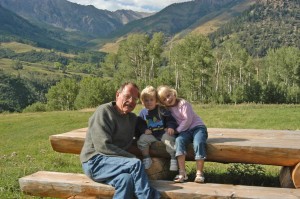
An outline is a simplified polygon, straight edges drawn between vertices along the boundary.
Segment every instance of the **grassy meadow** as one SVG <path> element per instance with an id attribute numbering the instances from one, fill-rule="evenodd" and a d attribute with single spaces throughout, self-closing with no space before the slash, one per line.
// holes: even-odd
<path id="1" fill-rule="evenodd" d="M 49 52 L 51 52 L 51 50 L 45 48 L 35 47 L 27 44 L 15 42 L 2 42 L 0 48 L 0 49 L 2 48 L 9 49 L 17 53 L 23 53 L 31 51 Z M 74 55 L 73 54 L 69 54 L 61 52 L 59 53 L 62 55 L 68 57 L 74 57 Z"/>
<path id="2" fill-rule="evenodd" d="M 41 170 L 68 172 L 77 172 L 82 173 L 78 155 L 55 153 L 51 147 L 48 139 L 50 135 L 62 133 L 79 128 L 86 127 L 88 119 L 92 114 L 94 110 L 82 110 L 80 111 L 46 112 L 40 113 L 8 113 L 0 115 L 0 143 L 1 147 L 0 152 L 0 198 L 35 198 L 33 197 L 24 195 L 20 191 L 18 180 L 19 178 Z M 201 116 L 208 127 L 215 128 L 244 128 L 267 129 L 281 129 L 300 130 L 300 105 L 266 105 L 244 104 L 242 105 L 194 105 L 196 112 Z M 275 166 L 256 165 L 256 167 L 244 167 L 240 164 L 226 164 L 207 162 L 205 166 L 206 182 L 211 183 L 243 184 L 263 186 L 279 186 L 278 176 L 280 168 Z M 187 166 L 191 176 L 195 170 L 193 162 L 189 162 Z M 138 112 L 142 106 L 138 106 L 135 111 Z M 193 181 L 193 175 L 189 178 Z"/>
<path id="3" fill-rule="evenodd" d="M 90 76 L 87 74 L 78 72 L 70 71 L 63 73 L 61 71 L 53 69 L 53 63 L 51 62 L 46 62 L 34 63 L 25 61 L 21 61 L 23 68 L 22 70 L 16 70 L 12 68 L 14 61 L 13 59 L 3 58 L 1 58 L 0 61 L 1 71 L 2 69 L 5 73 L 10 74 L 15 76 L 19 76 L 26 79 L 26 78 L 47 79 L 45 78 L 52 79 L 61 79 L 65 77 L 66 76 L 76 75 L 83 76 Z M 24 53 L 32 51 L 41 52 L 51 52 L 51 50 L 47 49 L 34 47 L 29 45 L 16 42 L 2 42 L 0 46 L 0 49 L 9 49 L 15 52 L 16 53 Z M 68 54 L 61 52 L 56 52 L 54 53 L 70 58 L 76 57 L 75 56 L 74 54 Z"/>

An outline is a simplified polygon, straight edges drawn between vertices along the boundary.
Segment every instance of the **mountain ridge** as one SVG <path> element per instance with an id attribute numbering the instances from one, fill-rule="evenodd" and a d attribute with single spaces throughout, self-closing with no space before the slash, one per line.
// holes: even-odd
<path id="1" fill-rule="evenodd" d="M 55 27 L 61 28 L 67 31 L 76 31 L 81 32 L 93 37 L 101 37 L 106 36 L 112 31 L 133 20 L 135 20 L 145 16 L 149 16 L 150 15 L 141 12 L 137 12 L 126 10 L 121 10 L 114 12 L 106 10 L 100 10 L 91 5 L 85 6 L 74 3 L 64 0 L 29 0 L 25 1 L 21 0 L 0 0 L 0 4 L 5 8 L 10 10 L 33 23 L 40 23 L 42 22 Z"/>
<path id="2" fill-rule="evenodd" d="M 66 51 L 68 49 L 74 49 L 75 47 L 69 44 L 59 41 L 57 34 L 50 31 L 34 25 L 25 19 L 17 15 L 9 10 L 4 8 L 0 4 L 0 21 L 1 27 L 0 29 L 1 41 L 6 41 L 15 40 L 24 43 L 30 44 L 34 46 L 38 46 L 51 49 L 54 48 L 62 51 Z M 34 40 L 32 39 L 34 36 Z"/>
<path id="3" fill-rule="evenodd" d="M 225 6 L 229 8 L 238 3 L 249 0 L 196 0 L 180 3 L 175 3 L 168 6 L 159 12 L 154 15 L 131 22 L 120 28 L 120 29 L 113 32 L 113 37 L 119 37 L 126 34 L 130 32 L 144 32 L 148 33 L 159 32 L 163 32 L 168 35 L 172 35 L 177 33 L 188 27 L 193 24 L 197 20 L 202 17 L 210 13 L 221 9 Z"/>
<path id="4" fill-rule="evenodd" d="M 197 0 L 187 2 L 171 4 L 159 12 L 152 15 L 150 13 L 146 18 L 143 14 L 128 10 L 119 10 L 114 12 L 106 11 L 92 15 L 87 15 L 97 9 L 93 6 L 84 6 L 62 0 L 26 0 L 31 4 L 25 5 L 23 0 L 0 0 L 0 5 L 11 5 L 15 12 L 11 12 L 20 16 L 21 10 L 26 10 L 27 15 L 26 21 L 20 23 L 7 19 L 6 23 L 11 23 L 10 26 L 1 26 L 0 31 L 7 38 L 10 30 L 12 35 L 18 35 L 18 40 L 22 39 L 22 34 L 25 34 L 28 41 L 32 39 L 32 43 L 38 44 L 42 42 L 43 46 L 47 46 L 52 48 L 56 46 L 60 47 L 57 42 L 61 42 L 61 46 L 71 45 L 72 46 L 83 47 L 90 50 L 101 50 L 105 49 L 105 52 L 112 52 L 109 48 L 117 49 L 116 45 L 129 34 L 136 33 L 144 33 L 151 34 L 155 32 L 162 32 L 166 35 L 168 40 L 179 39 L 190 32 L 195 32 L 208 35 L 215 45 L 223 42 L 226 38 L 237 37 L 240 43 L 248 49 L 251 54 L 264 55 L 269 48 L 277 48 L 284 43 L 284 39 L 288 41 L 286 44 L 290 44 L 295 43 L 298 47 L 299 39 L 299 18 L 299 5 L 296 0 Z M 45 14 L 35 18 L 33 14 L 29 15 L 28 10 Z M 39 33 L 37 37 L 33 34 L 28 23 L 34 25 L 34 30 Z M 273 33 L 268 31 L 274 30 L 277 38 L 268 39 Z M 245 11 L 254 5 L 255 9 L 251 11 Z M 288 14 L 291 18 L 281 18 Z M 272 19 L 272 16 L 277 16 L 278 20 Z M 244 32 L 242 36 L 238 36 L 242 30 Z M 96 21 L 90 16 L 94 16 L 99 21 Z M 259 46 L 264 39 L 264 46 Z M 65 19 L 61 21 L 54 21 L 61 18 Z M 79 24 L 84 21 L 85 27 Z M 285 36 L 280 35 L 283 29 Z M 79 26 L 85 30 L 80 32 Z M 52 24 L 46 21 L 52 19 Z M 290 6 L 295 4 L 296 9 Z M 97 27 L 102 31 L 99 34 Z M 33 6 L 34 2 L 40 2 L 37 4 Z M 228 23 L 232 19 L 236 21 Z M 43 7 L 46 2 L 48 6 Z M 46 37 L 44 42 L 42 36 Z M 53 12 L 49 12 L 52 8 Z M 69 16 L 66 18 L 61 16 Z M 65 4 L 69 6 L 64 7 Z M 136 20 L 134 19 L 144 17 Z M 39 17 L 43 18 L 38 20 Z"/>

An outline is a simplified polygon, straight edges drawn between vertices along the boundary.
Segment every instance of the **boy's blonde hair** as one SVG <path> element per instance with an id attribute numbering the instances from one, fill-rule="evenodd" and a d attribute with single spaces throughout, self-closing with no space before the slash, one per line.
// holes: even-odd
<path id="1" fill-rule="evenodd" d="M 157 97 L 157 93 L 156 89 L 152 86 L 148 86 L 144 88 L 141 93 L 140 98 L 141 102 L 143 103 L 146 97 L 154 97 L 156 101 L 158 99 Z"/>
<path id="2" fill-rule="evenodd" d="M 168 93 L 172 93 L 177 99 L 177 91 L 174 89 L 166 85 L 162 85 L 158 87 L 157 90 L 157 96 L 158 94 L 157 98 L 159 99 L 160 103 L 164 104 L 161 102 L 163 102 L 163 98 L 165 98 Z"/>

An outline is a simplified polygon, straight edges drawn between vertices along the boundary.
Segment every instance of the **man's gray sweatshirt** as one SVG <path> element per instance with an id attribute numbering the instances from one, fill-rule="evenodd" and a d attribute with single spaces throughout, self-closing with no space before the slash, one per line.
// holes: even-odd
<path id="1" fill-rule="evenodd" d="M 136 156 L 126 151 L 131 145 L 135 134 L 135 129 L 137 117 L 134 113 L 122 114 L 117 111 L 114 107 L 116 103 L 114 102 L 110 102 L 99 106 L 94 113 L 89 119 L 88 129 L 84 145 L 81 151 L 80 158 L 80 162 L 85 162 L 97 154 L 102 154 L 112 156 L 134 157 Z"/>

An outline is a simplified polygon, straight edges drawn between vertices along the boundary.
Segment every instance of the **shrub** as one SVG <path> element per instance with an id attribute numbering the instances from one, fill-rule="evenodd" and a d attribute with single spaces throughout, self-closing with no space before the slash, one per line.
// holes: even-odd
<path id="1" fill-rule="evenodd" d="M 46 104 L 39 102 L 37 102 L 33 104 L 26 107 L 23 111 L 24 113 L 29 112 L 45 112 L 47 111 L 47 107 Z"/>
<path id="2" fill-rule="evenodd" d="M 231 179 L 234 184 L 239 184 L 256 185 L 257 181 L 260 182 L 261 182 L 262 177 L 264 176 L 265 170 L 262 166 L 254 164 L 248 164 L 238 163 L 234 163 L 236 164 L 232 164 L 228 167 L 227 171 Z"/>

